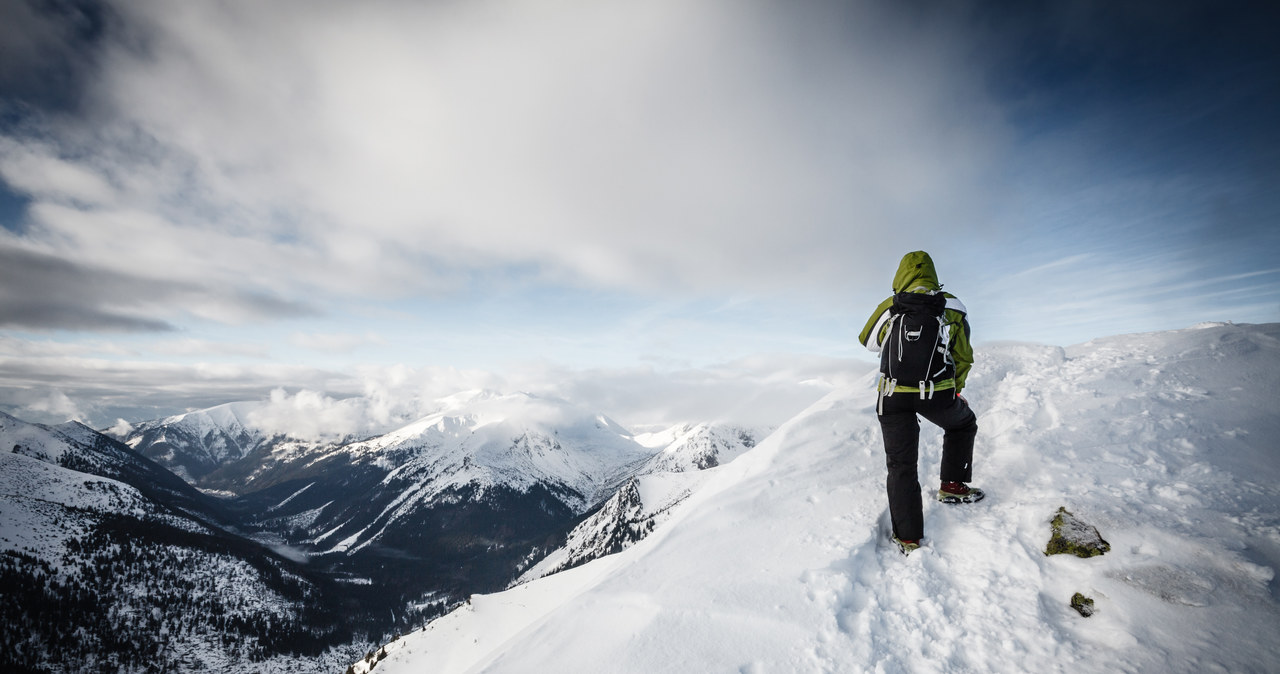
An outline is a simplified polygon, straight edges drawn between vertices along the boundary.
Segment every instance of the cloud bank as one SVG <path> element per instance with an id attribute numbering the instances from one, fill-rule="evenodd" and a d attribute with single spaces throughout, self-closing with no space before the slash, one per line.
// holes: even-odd
<path id="1" fill-rule="evenodd" d="M 486 0 L 466 3 L 126 3 L 118 6 L 95 45 L 95 71 L 76 114 L 36 120 L 40 134 L 7 137 L 0 177 L 32 202 L 21 245 L 77 264 L 233 289 L 228 300 L 242 311 L 257 312 L 251 297 L 298 303 L 308 294 L 400 296 L 452 292 L 484 277 L 651 292 L 829 288 L 843 283 L 890 238 L 943 236 L 952 226 L 982 222 L 981 186 L 1001 143 L 1000 129 L 969 73 L 955 67 L 961 47 L 937 26 L 913 24 L 871 4 L 734 2 L 581 2 L 525 4 Z"/>

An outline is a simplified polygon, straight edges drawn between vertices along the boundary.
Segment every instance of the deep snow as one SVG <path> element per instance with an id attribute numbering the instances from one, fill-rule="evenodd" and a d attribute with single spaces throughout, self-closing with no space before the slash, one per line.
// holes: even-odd
<path id="1" fill-rule="evenodd" d="M 474 597 L 470 604 L 387 646 L 377 674 L 420 671 L 777 672 L 1276 671 L 1280 666 L 1280 598 L 1274 571 L 1280 564 L 1280 441 L 1275 389 L 1280 380 L 1280 326 L 1207 325 L 1180 331 L 1107 338 L 1068 348 L 999 344 L 980 349 L 966 394 L 979 416 L 974 483 L 989 493 L 979 505 L 948 506 L 926 501 L 926 546 L 907 558 L 887 543 L 883 457 L 874 409 L 873 378 L 824 398 L 734 461 L 711 470 L 705 482 L 649 538 L 615 555 L 493 595 Z M 1094 559 L 1043 555 L 1051 518 L 1061 505 L 1098 528 L 1113 549 Z M 941 434 L 924 424 L 921 474 L 927 491 L 936 481 Z M 1075 591 L 1096 599 L 1096 614 L 1086 619 L 1067 606 Z"/>

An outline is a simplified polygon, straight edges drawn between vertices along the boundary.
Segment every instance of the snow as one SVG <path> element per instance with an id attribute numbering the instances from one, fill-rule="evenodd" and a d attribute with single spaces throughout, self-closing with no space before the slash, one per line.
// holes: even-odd
<path id="1" fill-rule="evenodd" d="M 705 471 L 682 471 L 641 475 L 628 482 L 598 510 L 572 530 L 563 546 L 547 555 L 522 574 L 513 584 L 525 583 L 582 563 L 613 551 L 607 548 L 613 543 L 627 547 L 667 520 L 677 505 L 692 494 L 710 475 Z"/>
<path id="2" fill-rule="evenodd" d="M 42 427 L 22 421 L 0 411 L 0 451 L 11 451 L 51 463 L 56 463 L 72 448 L 61 438 Z"/>
<path id="3" fill-rule="evenodd" d="M 56 563 L 67 540 L 83 535 L 92 527 L 93 519 L 80 513 L 108 513 L 138 516 L 146 511 L 147 500 L 133 487 L 117 481 L 74 471 L 17 453 L 0 452 L 0 550 L 36 551 L 55 550 L 48 558 Z M 7 442 L 12 435 L 0 431 L 0 441 Z M 50 527 L 48 522 L 58 522 L 60 526 Z"/>
<path id="4" fill-rule="evenodd" d="M 1280 661 L 1280 601 L 1275 570 L 1280 563 L 1280 464 L 1274 387 L 1280 380 L 1280 327 L 1222 324 L 1179 331 L 1108 338 L 1068 348 L 1005 344 L 982 347 L 965 393 L 980 417 L 974 480 L 989 496 L 977 505 L 951 506 L 925 501 L 925 546 L 906 558 L 888 543 L 883 460 L 871 377 L 814 404 L 733 462 L 707 471 L 703 481 L 648 538 L 617 554 L 495 594 L 485 596 L 386 646 L 378 674 L 426 671 L 779 672 L 1274 671 Z M 1100 532 L 1113 549 L 1102 557 L 1045 556 L 1052 516 L 1063 506 Z M 927 492 L 937 479 L 941 434 L 926 423 L 922 435 L 921 475 Z M 1096 613 L 1085 619 L 1068 606 L 1076 591 L 1094 599 Z"/>

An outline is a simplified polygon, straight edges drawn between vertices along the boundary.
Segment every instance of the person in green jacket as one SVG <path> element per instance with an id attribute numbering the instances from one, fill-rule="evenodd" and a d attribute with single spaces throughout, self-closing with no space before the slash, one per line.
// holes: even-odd
<path id="1" fill-rule="evenodd" d="M 918 473 L 919 415 L 942 428 L 944 432 L 938 501 L 949 504 L 970 503 L 983 499 L 983 491 L 966 485 L 972 478 L 973 447 L 977 431 L 976 417 L 961 393 L 973 362 L 966 308 L 955 296 L 942 291 L 931 256 L 923 251 L 915 251 L 903 256 L 893 282 L 893 295 L 879 305 L 869 318 L 859 337 L 860 343 L 876 353 L 889 342 L 895 314 L 910 297 L 901 293 L 921 294 L 946 298 L 939 331 L 946 345 L 946 356 L 955 371 L 951 377 L 938 381 L 901 383 L 887 377 L 883 369 L 878 388 L 877 411 L 886 450 L 887 490 L 894 539 L 905 555 L 918 548 L 923 537 L 923 511 Z M 930 298 L 941 305 L 943 300 Z"/>

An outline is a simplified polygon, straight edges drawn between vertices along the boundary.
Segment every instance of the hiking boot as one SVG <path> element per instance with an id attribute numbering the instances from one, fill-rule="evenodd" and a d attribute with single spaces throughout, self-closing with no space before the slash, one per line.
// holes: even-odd
<path id="1" fill-rule="evenodd" d="M 943 482 L 937 494 L 937 501 L 948 504 L 973 503 L 982 500 L 986 494 L 981 489 L 973 488 L 961 482 Z"/>
<path id="2" fill-rule="evenodd" d="M 893 541 L 899 548 L 903 555 L 908 555 L 912 552 L 920 548 L 920 541 L 916 540 L 904 540 L 900 539 L 896 536 L 893 536 Z"/>

